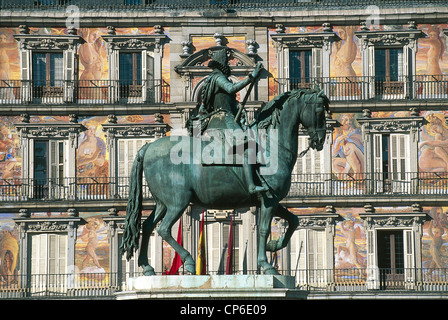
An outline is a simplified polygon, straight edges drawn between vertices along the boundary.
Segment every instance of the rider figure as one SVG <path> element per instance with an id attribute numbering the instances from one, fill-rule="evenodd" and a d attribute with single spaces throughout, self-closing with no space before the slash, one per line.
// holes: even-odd
<path id="1" fill-rule="evenodd" d="M 234 84 L 228 78 L 231 74 L 231 72 L 228 61 L 227 49 L 223 49 L 214 53 L 208 67 L 212 68 L 213 70 L 209 77 L 205 80 L 202 90 L 202 104 L 199 111 L 200 114 L 206 114 L 216 110 L 221 109 L 225 114 L 223 118 L 225 129 L 232 129 L 239 133 L 244 134 L 243 130 L 239 122 L 235 121 L 235 117 L 238 112 L 238 103 L 236 99 L 236 93 L 251 83 L 255 82 L 263 67 L 260 62 L 253 72 L 246 78 Z M 245 178 L 251 194 L 268 190 L 267 186 L 256 186 L 253 179 L 254 165 L 243 160 L 243 166 Z M 248 152 L 253 152 L 252 148 L 248 148 Z"/>

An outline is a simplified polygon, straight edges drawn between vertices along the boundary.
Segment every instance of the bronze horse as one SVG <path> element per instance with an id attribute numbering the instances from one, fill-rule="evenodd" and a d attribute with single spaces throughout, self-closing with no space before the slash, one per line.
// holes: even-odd
<path id="1" fill-rule="evenodd" d="M 142 231 L 142 239 L 138 263 L 143 269 L 143 275 L 154 275 L 154 270 L 148 263 L 147 251 L 149 238 L 158 222 L 162 221 L 157 231 L 163 239 L 172 246 L 180 256 L 188 273 L 195 274 L 195 263 L 190 253 L 179 244 L 171 235 L 171 228 L 182 215 L 187 207 L 192 204 L 211 209 L 235 209 L 256 206 L 260 209 L 258 254 L 257 258 L 258 268 L 262 269 L 264 274 L 277 274 L 276 270 L 268 262 L 266 251 L 275 251 L 286 247 L 298 224 L 298 218 L 279 203 L 289 192 L 291 181 L 291 174 L 297 158 L 298 146 L 298 131 L 300 123 L 308 130 L 310 149 L 322 150 L 326 135 L 326 116 L 325 111 L 329 111 L 329 101 L 322 91 L 308 91 L 299 89 L 284 93 L 278 96 L 261 109 L 255 123 L 258 128 L 277 130 L 278 144 L 277 171 L 273 174 L 259 177 L 269 187 L 269 191 L 254 195 L 249 194 L 247 185 L 241 177 L 243 173 L 242 165 L 204 165 L 193 161 L 193 150 L 187 155 L 190 162 L 174 164 L 169 155 L 173 148 L 183 144 L 188 144 L 184 150 L 190 150 L 195 138 L 187 136 L 178 141 L 172 137 L 163 137 L 150 144 L 144 145 L 139 151 L 133 164 L 129 188 L 129 195 L 123 240 L 120 247 L 122 254 L 126 253 L 128 261 L 139 247 L 140 228 Z M 155 208 L 146 220 L 140 225 L 142 213 L 142 191 L 143 171 L 155 203 Z M 267 241 L 271 230 L 271 222 L 275 215 L 289 222 L 285 235 L 277 240 Z"/>

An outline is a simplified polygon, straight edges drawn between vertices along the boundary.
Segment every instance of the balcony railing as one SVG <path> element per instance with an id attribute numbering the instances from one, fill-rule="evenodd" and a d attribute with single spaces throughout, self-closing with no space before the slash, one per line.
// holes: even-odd
<path id="1" fill-rule="evenodd" d="M 290 78 L 281 78 L 273 79 L 278 93 L 286 92 L 293 89 L 302 88 L 308 89 L 316 85 L 323 89 L 331 101 L 358 101 L 381 100 L 436 100 L 448 98 L 448 75 L 416 75 L 412 76 L 384 77 L 355 76 L 357 77 L 321 77 L 300 79 Z"/>
<path id="2" fill-rule="evenodd" d="M 288 198 L 300 197 L 329 196 L 337 197 L 368 196 L 376 195 L 380 196 L 415 195 L 448 195 L 448 173 L 424 172 L 373 172 L 368 173 L 359 173 L 341 174 L 333 173 L 301 174 L 293 175 L 289 194 Z"/>
<path id="3" fill-rule="evenodd" d="M 74 81 L 56 80 L 51 81 L 31 80 L 0 80 L 0 104 L 105 104 L 118 104 L 123 103 L 132 104 L 155 103 L 164 103 L 169 102 L 169 84 L 164 80 L 148 80 L 144 81 L 124 80 L 78 80 Z"/>
<path id="4" fill-rule="evenodd" d="M 77 200 L 81 201 L 96 200 L 108 200 L 127 199 L 128 195 L 129 177 L 109 178 L 111 177 L 79 177 L 75 178 L 41 179 L 0 179 L 0 201 L 7 202 L 38 201 L 50 201 Z M 144 199 L 151 199 L 152 197 L 146 183 L 143 187 L 143 195 Z"/>
<path id="5" fill-rule="evenodd" d="M 371 5 L 392 7 L 397 6 L 402 6 L 406 7 L 426 5 L 444 5 L 446 1 L 442 0 L 366 0 L 362 1 L 350 0 L 267 0 L 192 0 L 186 1 L 166 0 L 162 1 L 158 0 L 101 0 L 97 1 L 91 0 L 21 0 L 20 2 L 16 0 L 3 0 L 0 4 L 0 8 L 7 9 L 38 9 L 59 8 L 71 5 L 76 5 L 83 9 L 91 9 L 114 10 L 127 8 L 136 10 L 141 9 L 187 9 L 210 8 L 220 7 L 229 8 L 273 8 L 294 7 L 332 10 L 343 7 L 347 7 L 351 8 Z"/>
<path id="6" fill-rule="evenodd" d="M 294 271 L 288 270 L 279 270 L 279 274 L 295 276 L 296 282 L 296 288 L 312 292 L 321 292 L 342 293 L 351 292 L 357 293 L 373 291 L 377 293 L 383 291 L 391 292 L 396 290 L 400 295 L 404 292 L 411 293 L 437 293 L 446 292 L 448 288 L 448 269 L 406 268 L 397 269 L 385 268 L 353 268 L 351 269 L 302 269 Z M 127 279 L 142 275 L 138 273 L 109 273 L 88 273 L 43 274 L 19 275 L 15 276 L 3 275 L 0 282 L 0 299 L 13 298 L 44 298 L 48 297 L 71 298 L 113 298 L 114 294 L 126 290 Z M 233 274 L 257 274 L 257 271 L 237 271 Z"/>
<path id="7" fill-rule="evenodd" d="M 431 172 L 408 172 L 398 173 L 373 173 L 343 174 L 329 173 L 307 174 L 292 174 L 290 191 L 286 198 L 322 197 L 320 196 L 339 197 L 388 196 L 393 197 L 400 195 L 410 195 L 414 196 L 423 195 L 448 195 L 448 172 L 443 173 Z M 76 200 L 84 201 L 95 200 L 107 200 L 128 199 L 129 177 L 76 177 L 78 178 L 38 179 L 0 179 L 0 201 L 6 202 Z M 143 198 L 147 200 L 152 199 L 148 186 L 143 184 Z"/>

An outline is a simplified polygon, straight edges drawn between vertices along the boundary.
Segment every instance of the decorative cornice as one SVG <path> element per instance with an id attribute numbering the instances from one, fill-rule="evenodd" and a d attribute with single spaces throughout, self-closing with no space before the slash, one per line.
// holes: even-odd
<path id="1" fill-rule="evenodd" d="M 308 228 L 315 227 L 326 227 L 333 226 L 337 221 L 342 219 L 340 215 L 336 214 L 330 214 L 326 213 L 328 214 L 317 214 L 297 215 L 299 224 L 299 227 L 310 227 Z"/>
<path id="2" fill-rule="evenodd" d="M 19 48 L 23 50 L 72 50 L 76 49 L 78 44 L 82 44 L 84 40 L 81 36 L 75 35 L 53 35 L 17 34 L 13 36 L 19 42 Z"/>
<path id="3" fill-rule="evenodd" d="M 77 135 L 86 129 L 82 124 L 74 123 L 45 123 L 26 123 L 14 124 L 22 138 L 53 137 L 68 137 L 75 134 Z"/>
<path id="4" fill-rule="evenodd" d="M 127 124 L 123 124 L 111 123 L 102 125 L 102 130 L 108 134 L 108 136 L 116 138 L 127 137 L 142 137 L 140 136 L 149 137 L 159 137 L 165 135 L 169 129 L 169 125 L 166 123 L 159 123 L 149 123 Z"/>
<path id="5" fill-rule="evenodd" d="M 375 227 L 385 228 L 388 227 L 413 227 L 417 225 L 421 225 L 430 218 L 426 213 L 412 212 L 407 213 L 389 213 L 385 214 L 371 213 L 360 213 L 359 215 L 362 220 L 364 220 L 365 225 L 370 228 Z"/>
<path id="6" fill-rule="evenodd" d="M 163 45 L 168 39 L 167 35 L 163 34 L 141 35 L 121 35 L 109 34 L 107 35 L 103 35 L 101 36 L 105 41 L 109 49 L 114 50 L 134 50 L 136 49 L 140 50 L 153 49 L 160 49 Z"/>
<path id="7" fill-rule="evenodd" d="M 284 46 L 292 48 L 329 47 L 330 43 L 341 40 L 339 36 L 334 32 L 322 32 L 320 33 L 279 33 L 271 35 L 272 40 L 273 39 L 277 46 Z"/>
<path id="8" fill-rule="evenodd" d="M 422 30 L 416 29 L 409 29 L 407 30 L 398 30 L 368 31 L 364 30 L 355 32 L 355 34 L 362 42 L 362 46 L 403 46 L 409 44 L 415 44 L 418 39 L 426 36 Z"/>
<path id="9" fill-rule="evenodd" d="M 22 230 L 26 230 L 28 232 L 69 232 L 73 230 L 79 224 L 83 221 L 82 218 L 66 218 L 50 219 L 46 218 L 44 219 L 30 218 L 26 218 L 14 219 L 15 223 L 22 226 Z"/>
<path id="10" fill-rule="evenodd" d="M 414 117 L 392 118 L 363 118 L 357 119 L 358 123 L 363 126 L 364 130 L 371 132 L 410 132 L 411 130 L 418 129 L 423 125 L 425 121 L 423 117 L 419 117 L 413 116 Z"/>

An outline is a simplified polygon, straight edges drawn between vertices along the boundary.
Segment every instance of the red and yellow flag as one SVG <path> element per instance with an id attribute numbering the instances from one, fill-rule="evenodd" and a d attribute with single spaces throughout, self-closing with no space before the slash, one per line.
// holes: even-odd
<path id="1" fill-rule="evenodd" d="M 204 221 L 204 209 L 202 213 L 202 218 L 200 232 L 198 248 L 198 253 L 196 267 L 196 274 L 199 275 L 205 275 L 206 273 L 206 251 L 205 242 Z"/>

